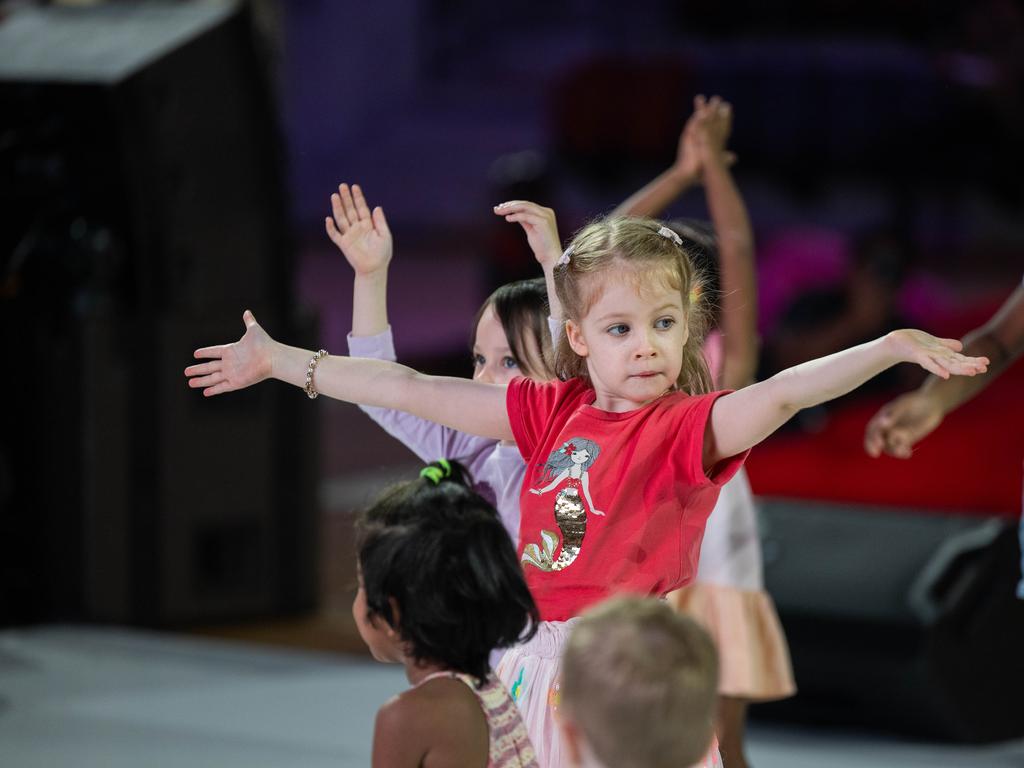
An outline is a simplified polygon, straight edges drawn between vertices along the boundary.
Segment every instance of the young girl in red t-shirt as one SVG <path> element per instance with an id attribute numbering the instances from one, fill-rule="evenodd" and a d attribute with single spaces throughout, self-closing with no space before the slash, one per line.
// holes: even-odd
<path id="1" fill-rule="evenodd" d="M 470 433 L 515 440 L 528 465 L 521 502 L 520 557 L 543 622 L 529 646 L 505 654 L 498 671 L 523 710 L 541 766 L 558 766 L 560 745 L 550 712 L 558 704 L 554 684 L 566 623 L 591 604 L 620 591 L 660 596 L 689 582 L 695 572 L 704 525 L 722 486 L 740 467 L 747 451 L 802 409 L 838 397 L 899 362 L 914 362 L 940 377 L 983 373 L 988 359 L 959 355 L 960 341 L 939 339 L 917 330 L 898 330 L 874 341 L 788 369 L 767 380 L 733 392 L 710 392 L 710 377 L 701 349 L 702 314 L 696 274 L 678 236 L 655 220 L 614 218 L 596 221 L 578 233 L 556 269 L 555 280 L 566 327 L 555 359 L 560 381 L 543 384 L 517 378 L 507 387 L 455 378 L 428 376 L 392 362 L 330 356 L 274 342 L 248 311 L 242 316 L 247 330 L 239 342 L 196 350 L 195 358 L 208 360 L 186 368 L 190 386 L 210 397 L 272 378 L 350 402 L 399 409 Z M 553 460 L 575 454 L 581 466 L 576 493 L 545 492 Z M 601 448 L 584 459 L 578 448 L 585 438 Z M 549 552 L 552 564 L 530 562 L 524 555 Z M 579 550 L 562 556 L 566 543 Z"/>

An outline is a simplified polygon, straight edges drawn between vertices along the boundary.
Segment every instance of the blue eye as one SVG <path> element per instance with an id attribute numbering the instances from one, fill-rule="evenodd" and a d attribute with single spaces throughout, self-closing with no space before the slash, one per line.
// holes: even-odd
<path id="1" fill-rule="evenodd" d="M 608 328 L 607 331 L 610 334 L 614 336 L 621 336 L 626 334 L 629 330 L 629 326 L 625 324 L 617 324 Z"/>
<path id="2" fill-rule="evenodd" d="M 518 368 L 518 364 L 516 360 L 511 357 L 507 356 L 502 359 L 502 364 L 503 368 L 507 369 Z"/>
<path id="3" fill-rule="evenodd" d="M 676 320 L 671 317 L 664 317 L 656 321 L 655 326 L 658 329 L 662 330 L 666 330 L 672 327 L 676 324 Z"/>
<path id="4" fill-rule="evenodd" d="M 486 364 L 486 360 L 482 355 L 478 354 L 473 354 L 472 359 L 473 365 L 477 368 L 482 367 Z"/>

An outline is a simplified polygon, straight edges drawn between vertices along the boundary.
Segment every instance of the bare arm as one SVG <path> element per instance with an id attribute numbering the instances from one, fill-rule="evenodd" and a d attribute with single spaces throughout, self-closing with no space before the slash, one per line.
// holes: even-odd
<path id="1" fill-rule="evenodd" d="M 704 96 L 700 95 L 694 99 L 694 113 L 688 120 L 679 137 L 676 160 L 673 165 L 631 196 L 612 211 L 611 216 L 657 217 L 688 189 L 701 180 L 702 171 L 698 148 L 696 144 L 695 127 L 696 118 L 707 105 Z M 724 160 L 728 166 L 736 159 L 731 153 L 725 153 Z"/>
<path id="2" fill-rule="evenodd" d="M 754 384 L 718 399 L 712 411 L 704 445 L 704 467 L 710 468 L 723 459 L 749 449 L 770 435 L 800 410 L 828 401 L 847 393 L 898 362 L 914 362 L 942 378 L 958 375 L 972 376 L 985 371 L 988 361 L 985 357 L 966 357 L 958 352 L 962 347 L 958 340 L 936 338 L 917 330 L 900 330 L 879 339 L 785 370 L 765 381 Z"/>
<path id="3" fill-rule="evenodd" d="M 970 332 L 962 340 L 965 355 L 986 356 L 991 362 L 991 366 L 985 374 L 970 378 L 959 378 L 942 379 L 932 376 L 923 383 L 921 390 L 937 400 L 944 415 L 952 411 L 984 389 L 1024 352 L 1024 286 L 1019 286 L 986 324 Z"/>
<path id="4" fill-rule="evenodd" d="M 613 210 L 609 216 L 657 217 L 697 181 L 696 177 L 685 175 L 674 165 L 662 173 L 628 198 Z"/>
<path id="5" fill-rule="evenodd" d="M 707 202 L 718 242 L 721 283 L 721 307 L 720 326 L 723 338 L 723 363 L 719 385 L 727 389 L 738 389 L 752 383 L 757 363 L 757 295 L 753 232 L 746 207 L 730 171 L 725 145 L 731 130 L 731 106 L 715 97 L 705 108 L 697 113 L 696 143 L 700 156 Z"/>
<path id="6" fill-rule="evenodd" d="M 409 712 L 409 703 L 401 698 L 397 698 L 388 702 L 379 710 L 375 719 L 372 752 L 372 768 L 418 768 L 423 764 L 423 760 L 429 750 L 429 743 L 423 736 L 422 730 L 413 719 L 415 712 Z"/>
<path id="7" fill-rule="evenodd" d="M 468 433 L 510 441 L 513 437 L 506 409 L 504 387 L 457 378 L 428 376 L 393 362 L 355 358 L 329 356 L 320 360 L 314 375 L 314 385 L 319 392 L 332 398 L 365 405 L 397 409 Z M 190 387 L 203 389 L 206 397 L 247 387 L 269 378 L 274 378 L 301 388 L 305 386 L 307 367 L 314 352 L 281 344 L 269 337 L 247 310 L 243 316 L 247 331 L 238 342 L 199 349 L 193 354 L 196 358 L 210 361 L 190 366 L 185 371 Z"/>
<path id="8" fill-rule="evenodd" d="M 993 362 L 988 371 L 972 378 L 958 378 L 943 379 L 932 375 L 916 390 L 901 396 L 886 405 L 869 421 L 865 433 L 865 449 L 873 458 L 885 453 L 898 458 L 910 458 L 915 445 L 939 426 L 946 415 L 979 393 L 1024 353 L 1024 286 L 1019 286 L 988 322 L 967 334 L 962 340 L 965 355 L 986 356 Z"/>

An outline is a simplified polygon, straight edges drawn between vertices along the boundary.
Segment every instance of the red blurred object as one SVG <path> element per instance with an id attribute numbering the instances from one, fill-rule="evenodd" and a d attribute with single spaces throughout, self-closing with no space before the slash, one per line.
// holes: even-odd
<path id="1" fill-rule="evenodd" d="M 862 447 L 866 422 L 890 398 L 854 401 L 848 407 L 832 410 L 822 431 L 814 434 L 778 433 L 754 449 L 746 464 L 754 491 L 759 495 L 885 505 L 929 511 L 1016 517 L 1021 513 L 1022 469 L 1024 454 L 1024 361 L 1017 362 L 978 396 L 948 416 L 937 430 L 920 443 L 911 459 L 869 458 Z"/>

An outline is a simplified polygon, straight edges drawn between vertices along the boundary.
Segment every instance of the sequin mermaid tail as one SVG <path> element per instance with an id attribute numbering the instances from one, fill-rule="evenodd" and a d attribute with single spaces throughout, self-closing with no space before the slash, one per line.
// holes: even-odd
<path id="1" fill-rule="evenodd" d="M 557 494 L 555 501 L 555 520 L 561 533 L 561 550 L 557 558 L 554 558 L 554 551 L 558 544 L 558 537 L 554 532 L 541 530 L 541 544 L 528 544 L 524 549 L 521 562 L 532 565 L 546 571 L 560 571 L 572 564 L 580 553 L 586 529 L 586 510 L 576 483 L 572 483 Z"/>

